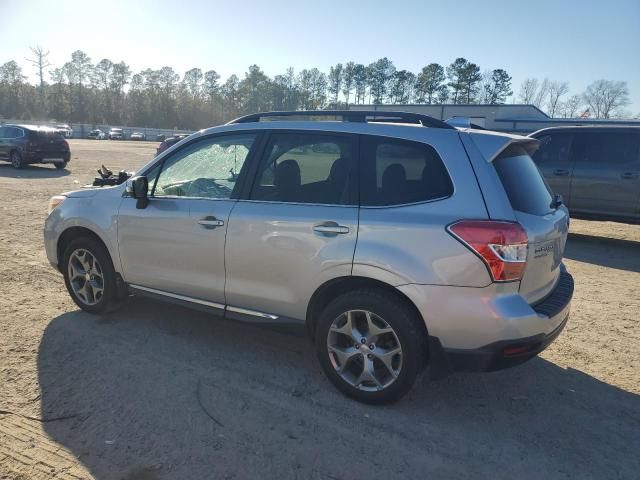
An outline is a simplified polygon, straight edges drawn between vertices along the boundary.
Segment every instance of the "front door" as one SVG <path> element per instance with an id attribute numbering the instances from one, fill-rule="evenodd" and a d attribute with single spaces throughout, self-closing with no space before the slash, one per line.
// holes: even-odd
<path id="1" fill-rule="evenodd" d="M 137 200 L 124 197 L 118 215 L 118 245 L 125 282 L 155 293 L 181 297 L 214 303 L 221 308 L 225 305 L 224 291 L 225 277 L 224 250 L 228 219 L 244 174 L 243 166 L 256 142 L 256 135 L 252 133 L 214 136 L 193 141 L 166 158 L 147 172 L 150 193 L 148 206 L 143 209 L 136 208 Z"/>
<path id="2" fill-rule="evenodd" d="M 238 202 L 231 215 L 227 236 L 226 258 L 227 272 L 226 298 L 228 303 L 227 316 L 248 315 L 255 318 L 286 317 L 303 320 L 310 297 L 318 286 L 333 278 L 351 275 L 358 228 L 357 185 L 355 172 L 356 144 L 355 136 L 307 132 L 271 133 L 259 165 L 249 198 Z"/>
<path id="3" fill-rule="evenodd" d="M 576 134 L 572 150 L 574 166 L 571 190 L 571 209 L 583 213 L 607 216 L 628 217 L 637 217 L 640 199 L 640 134 L 634 131 L 607 131 L 599 130 L 592 132 L 581 132 Z"/>

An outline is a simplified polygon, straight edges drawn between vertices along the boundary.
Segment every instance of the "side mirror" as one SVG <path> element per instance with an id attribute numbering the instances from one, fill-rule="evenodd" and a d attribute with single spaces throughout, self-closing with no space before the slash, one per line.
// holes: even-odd
<path id="1" fill-rule="evenodd" d="M 135 176 L 130 181 L 130 192 L 133 198 L 137 199 L 136 208 L 141 209 L 146 208 L 149 202 L 148 195 L 148 180 L 146 176 Z"/>

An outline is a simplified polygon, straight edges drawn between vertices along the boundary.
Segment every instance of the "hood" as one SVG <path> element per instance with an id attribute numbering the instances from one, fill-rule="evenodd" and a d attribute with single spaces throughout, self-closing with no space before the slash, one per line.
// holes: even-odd
<path id="1" fill-rule="evenodd" d="M 101 192 L 106 192 L 120 187 L 124 188 L 125 183 L 119 185 L 111 186 L 98 186 L 88 185 L 79 190 L 70 191 L 61 194 L 69 198 L 89 198 L 93 197 L 97 195 Z"/>

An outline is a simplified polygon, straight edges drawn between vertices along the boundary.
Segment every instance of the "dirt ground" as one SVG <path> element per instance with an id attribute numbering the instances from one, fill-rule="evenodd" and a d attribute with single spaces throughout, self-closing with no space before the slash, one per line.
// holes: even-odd
<path id="1" fill-rule="evenodd" d="M 405 478 L 638 479 L 640 462 L 640 227 L 606 222 L 572 221 L 565 262 L 577 280 L 570 322 L 561 336 L 542 356 L 511 370 L 484 374 L 458 374 L 432 383 L 423 377 L 404 401 L 389 407 L 367 407 L 343 397 L 325 380 L 304 332 L 230 322 L 175 306 L 135 298 L 114 314 L 94 317 L 78 310 L 65 291 L 61 275 L 50 268 L 43 249 L 42 230 L 49 196 L 86 185 L 102 162 L 114 169 L 137 169 L 151 158 L 156 144 L 146 143 L 71 140 L 72 160 L 65 172 L 49 166 L 33 166 L 20 172 L 0 163 L 0 479 L 244 479 L 248 478 L 315 479 Z"/>

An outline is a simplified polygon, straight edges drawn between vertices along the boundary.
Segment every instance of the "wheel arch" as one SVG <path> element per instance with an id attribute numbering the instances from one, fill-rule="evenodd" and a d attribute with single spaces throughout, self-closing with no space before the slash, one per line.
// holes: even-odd
<path id="1" fill-rule="evenodd" d="M 90 237 L 101 243 L 111 258 L 110 250 L 107 245 L 101 237 L 91 229 L 80 226 L 73 226 L 64 230 L 57 240 L 56 252 L 58 261 L 58 269 L 62 272 L 63 267 L 62 262 L 64 251 L 71 241 L 80 237 Z M 115 268 L 115 263 L 113 258 L 110 259 Z"/>
<path id="2" fill-rule="evenodd" d="M 317 288 L 313 294 L 308 304 L 306 316 L 306 326 L 313 341 L 315 334 L 315 326 L 324 305 L 334 297 L 348 291 L 364 288 L 372 288 L 382 290 L 392 294 L 411 309 L 419 320 L 421 325 L 424 329 L 425 336 L 428 337 L 428 329 L 424 319 L 414 302 L 405 294 L 393 286 L 385 282 L 368 277 L 356 276 L 344 276 L 331 279 Z"/>

